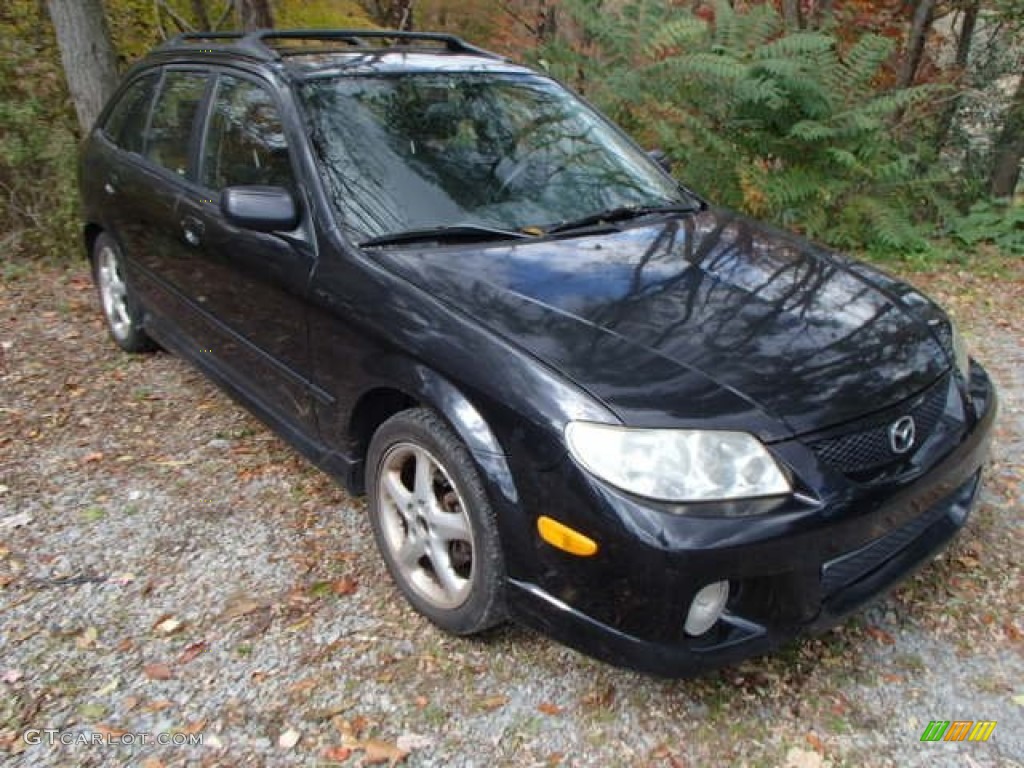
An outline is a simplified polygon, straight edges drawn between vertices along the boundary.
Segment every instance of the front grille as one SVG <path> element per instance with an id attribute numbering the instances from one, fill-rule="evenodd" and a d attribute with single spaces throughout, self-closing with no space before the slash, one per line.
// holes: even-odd
<path id="1" fill-rule="evenodd" d="M 906 407 L 892 409 L 883 414 L 857 422 L 849 431 L 811 442 L 809 446 L 822 461 L 844 474 L 857 475 L 877 470 L 908 459 L 929 436 L 943 413 L 946 402 L 949 381 L 948 377 L 943 377 L 940 381 L 908 403 Z M 889 428 L 896 419 L 908 414 L 913 417 L 915 424 L 915 438 L 910 451 L 900 454 L 892 450 L 889 437 Z"/>

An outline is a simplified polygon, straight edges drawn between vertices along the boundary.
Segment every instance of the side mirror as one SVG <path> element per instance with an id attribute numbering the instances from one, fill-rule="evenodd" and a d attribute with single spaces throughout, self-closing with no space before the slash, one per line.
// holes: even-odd
<path id="1" fill-rule="evenodd" d="M 236 186 L 226 188 L 221 192 L 220 205 L 222 213 L 229 222 L 239 227 L 261 232 L 288 231 L 292 230 L 299 224 L 299 216 L 295 198 L 287 189 L 281 187 L 261 186 Z"/>
<path id="2" fill-rule="evenodd" d="M 655 148 L 647 151 L 648 156 L 664 170 L 671 175 L 673 169 L 673 165 L 671 160 L 664 150 L 659 148 Z"/>

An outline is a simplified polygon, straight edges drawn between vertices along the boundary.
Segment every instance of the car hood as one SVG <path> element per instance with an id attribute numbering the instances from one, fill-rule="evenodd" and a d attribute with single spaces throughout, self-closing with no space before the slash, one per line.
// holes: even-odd
<path id="1" fill-rule="evenodd" d="M 948 321 L 937 307 L 909 286 L 787 233 L 727 211 L 713 208 L 595 235 L 471 246 L 381 250 L 375 255 L 383 264 L 455 309 L 469 315 L 563 373 L 604 402 L 626 423 L 637 426 L 711 426 L 748 429 L 770 440 L 832 426 L 907 399 L 937 379 L 951 364 L 937 337 L 948 332 Z"/>

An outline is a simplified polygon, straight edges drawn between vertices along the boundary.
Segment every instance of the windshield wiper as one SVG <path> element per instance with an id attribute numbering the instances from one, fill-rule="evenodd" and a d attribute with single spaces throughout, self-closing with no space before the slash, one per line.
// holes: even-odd
<path id="1" fill-rule="evenodd" d="M 555 234 L 599 224 L 610 223 L 652 214 L 690 213 L 699 209 L 694 203 L 670 203 L 661 205 L 638 205 L 613 208 L 553 225 L 545 230 L 546 234 Z"/>
<path id="2" fill-rule="evenodd" d="M 386 234 L 370 238 L 359 243 L 361 247 L 432 241 L 443 242 L 466 240 L 471 241 L 476 240 L 480 241 L 529 238 L 530 235 L 518 231 L 474 225 L 453 225 L 409 230 Z"/>

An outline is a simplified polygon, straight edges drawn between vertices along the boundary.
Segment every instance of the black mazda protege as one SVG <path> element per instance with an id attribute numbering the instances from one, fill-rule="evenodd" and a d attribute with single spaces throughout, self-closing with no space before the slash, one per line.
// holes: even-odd
<path id="1" fill-rule="evenodd" d="M 995 390 L 942 310 L 910 286 L 788 233 L 714 206 L 688 190 L 607 120 L 552 79 L 445 35 L 358 30 L 184 35 L 156 49 L 129 73 L 84 145 L 81 169 L 85 240 L 111 335 L 128 352 L 161 346 L 189 360 L 354 493 L 365 492 L 376 542 L 398 587 L 416 610 L 450 633 L 475 634 L 511 616 L 606 661 L 665 675 L 685 675 L 767 650 L 801 632 L 820 630 L 895 584 L 943 548 L 964 524 L 976 495 L 996 408 Z"/>

